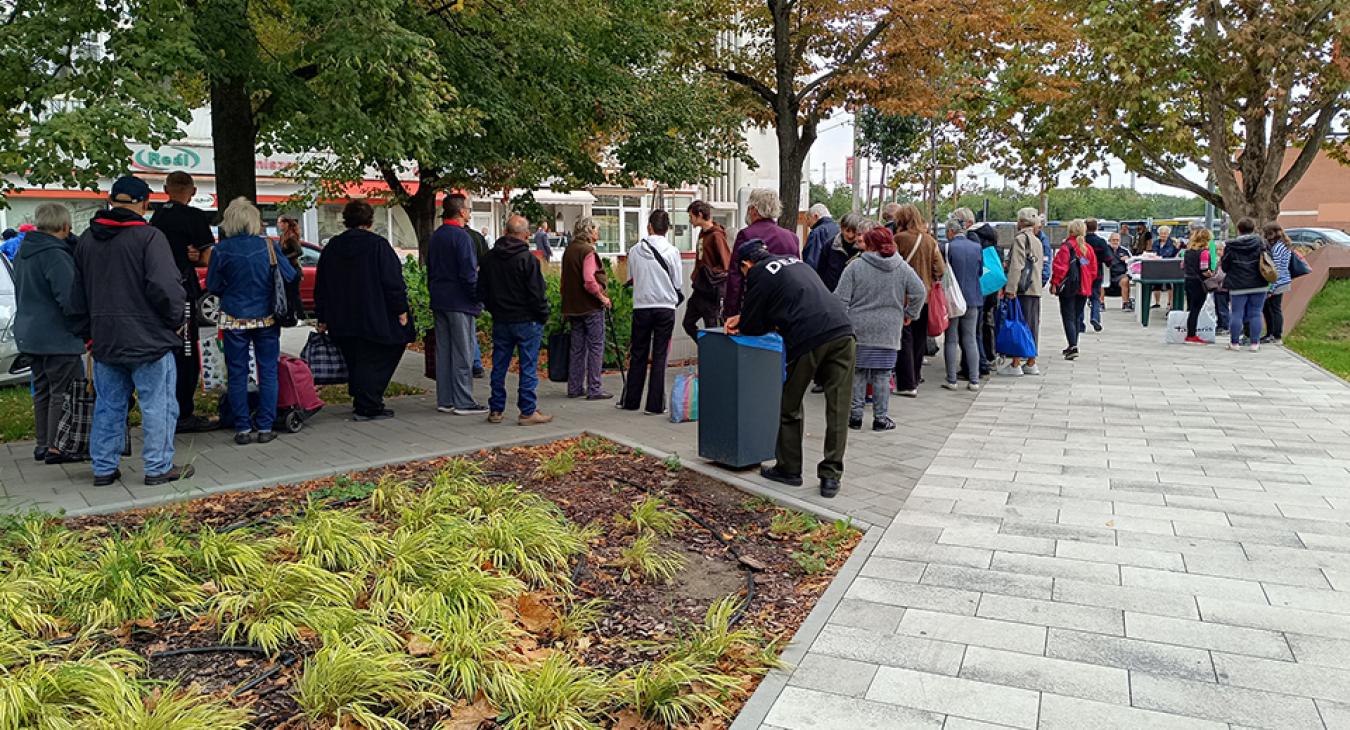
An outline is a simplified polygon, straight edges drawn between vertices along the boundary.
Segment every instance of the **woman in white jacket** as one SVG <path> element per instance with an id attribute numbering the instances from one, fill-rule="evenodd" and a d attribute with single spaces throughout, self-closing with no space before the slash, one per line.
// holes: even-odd
<path id="1" fill-rule="evenodd" d="M 665 371 L 676 311 L 683 297 L 678 283 L 683 279 L 679 251 L 665 238 L 671 226 L 668 211 L 658 209 L 649 214 L 648 235 L 628 250 L 627 266 L 633 289 L 634 307 L 631 335 L 629 369 L 622 399 L 616 406 L 623 410 L 636 411 L 642 406 L 644 383 L 647 390 L 645 412 L 651 416 L 665 412 Z M 648 369 L 648 357 L 652 363 Z"/>

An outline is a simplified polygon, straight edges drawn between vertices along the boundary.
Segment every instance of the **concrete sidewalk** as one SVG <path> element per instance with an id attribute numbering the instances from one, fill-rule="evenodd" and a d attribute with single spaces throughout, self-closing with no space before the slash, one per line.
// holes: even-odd
<path id="1" fill-rule="evenodd" d="M 736 728 L 1091 728 L 1350 728 L 1350 408 L 1350 386 L 1280 348 L 1234 353 L 1217 347 L 1163 346 L 1161 326 L 1143 330 L 1119 312 L 1109 312 L 1104 333 L 1083 335 L 1083 356 L 1073 364 L 1047 357 L 1044 378 L 998 379 L 981 394 L 932 463 L 818 635 L 801 638 L 810 648 L 790 676 L 765 681 L 777 698 L 757 697 Z M 1063 332 L 1048 322 L 1041 327 L 1043 351 L 1056 352 L 1065 344 Z"/>

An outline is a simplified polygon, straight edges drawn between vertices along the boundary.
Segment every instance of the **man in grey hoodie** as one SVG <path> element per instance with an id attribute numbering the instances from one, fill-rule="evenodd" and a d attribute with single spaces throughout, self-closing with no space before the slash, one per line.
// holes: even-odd
<path id="1" fill-rule="evenodd" d="M 81 323 L 72 303 L 72 291 L 75 274 L 73 251 L 66 241 L 71 225 L 71 214 L 62 204 L 45 202 L 35 210 L 36 230 L 28 232 L 14 262 L 17 309 L 14 324 L 14 332 L 19 351 L 31 358 L 33 398 L 37 445 L 34 454 L 36 460 L 50 465 L 76 461 L 78 455 L 61 453 L 56 444 L 57 428 L 69 386 L 81 372 L 80 361 L 85 349 L 79 334 Z"/>
<path id="2" fill-rule="evenodd" d="M 926 302 L 926 287 L 916 272 L 898 255 L 892 233 L 883 226 L 869 229 L 863 237 L 866 252 L 844 269 L 834 294 L 845 304 L 857 341 L 857 355 L 853 380 L 849 428 L 861 430 L 867 385 L 871 385 L 874 391 L 872 431 L 894 430 L 897 426 L 889 416 L 890 377 L 897 354 L 901 348 L 903 328 L 920 315 Z"/>

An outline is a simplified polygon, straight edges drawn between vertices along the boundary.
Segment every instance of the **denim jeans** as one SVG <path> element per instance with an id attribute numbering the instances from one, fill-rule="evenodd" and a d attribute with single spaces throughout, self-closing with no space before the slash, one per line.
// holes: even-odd
<path id="1" fill-rule="evenodd" d="M 980 356 L 977 343 L 978 335 L 977 331 L 982 320 L 982 307 L 969 307 L 962 317 L 950 321 L 948 329 L 944 337 L 944 357 L 946 368 L 946 379 L 948 383 L 957 383 L 959 352 L 964 352 L 965 364 L 970 382 L 977 385 L 980 380 Z"/>
<path id="2" fill-rule="evenodd" d="M 519 382 L 517 403 L 521 416 L 529 417 L 537 410 L 538 360 L 544 325 L 537 322 L 494 322 L 492 334 L 493 346 L 492 356 L 491 389 L 489 408 L 494 413 L 504 413 L 507 399 L 506 381 L 512 357 L 518 352 L 519 362 Z"/>
<path id="3" fill-rule="evenodd" d="M 873 417 L 875 422 L 889 417 L 890 381 L 893 371 L 889 369 L 864 369 L 855 368 L 852 381 L 850 419 L 859 420 L 863 418 L 867 387 L 871 384 L 873 393 Z"/>
<path id="4" fill-rule="evenodd" d="M 176 395 L 176 364 L 174 354 L 169 352 L 157 360 L 137 365 L 119 365 L 95 361 L 94 377 L 97 396 L 91 430 L 90 447 L 94 474 L 101 477 L 111 474 L 118 468 L 123 450 L 128 411 L 133 390 L 138 397 L 142 416 L 144 473 L 148 476 L 159 476 L 173 469 L 174 437 L 178 415 Z"/>
<path id="5" fill-rule="evenodd" d="M 274 327 L 245 330 L 222 330 L 222 340 L 227 370 L 228 399 L 235 421 L 233 426 L 236 433 L 247 433 L 255 429 L 261 432 L 271 432 L 277 413 L 278 391 L 278 362 L 280 354 L 280 328 Z M 258 370 L 259 405 L 255 420 L 250 412 L 248 393 L 249 359 L 250 344 L 253 348 Z"/>
<path id="6" fill-rule="evenodd" d="M 438 407 L 449 408 L 471 409 L 477 405 L 472 392 L 474 364 L 472 358 L 473 343 L 476 339 L 475 317 L 468 313 L 453 311 L 435 311 L 436 339 L 436 386 Z"/>
<path id="7" fill-rule="evenodd" d="M 1231 294 L 1230 337 L 1231 344 L 1239 344 L 1243 329 L 1243 325 L 1246 324 L 1251 343 L 1256 344 L 1260 340 L 1263 322 L 1263 307 L 1266 296 L 1265 290 L 1249 294 Z"/>
<path id="8" fill-rule="evenodd" d="M 1225 291 L 1214 291 L 1217 326 L 1218 330 L 1224 330 L 1228 329 L 1229 324 L 1231 301 L 1231 296 L 1229 292 Z"/>
<path id="9" fill-rule="evenodd" d="M 1101 315 L 1103 308 L 1103 291 L 1100 280 L 1094 287 L 1092 294 L 1089 300 L 1090 308 L 1090 322 L 1095 325 L 1101 325 Z"/>

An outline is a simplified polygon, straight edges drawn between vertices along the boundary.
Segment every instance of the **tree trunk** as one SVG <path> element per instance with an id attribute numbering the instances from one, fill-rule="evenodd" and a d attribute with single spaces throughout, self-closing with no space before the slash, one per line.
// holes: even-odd
<path id="1" fill-rule="evenodd" d="M 210 84 L 211 126 L 214 151 L 217 198 L 219 210 L 223 210 L 234 198 L 242 196 L 256 203 L 257 195 L 255 151 L 257 130 L 251 99 L 242 80 L 213 78 Z"/>
<path id="2" fill-rule="evenodd" d="M 782 203 L 782 210 L 778 220 L 780 226 L 795 232 L 798 224 L 798 214 L 800 206 L 800 191 L 802 178 L 801 159 L 799 153 L 800 141 L 797 136 L 795 115 L 786 128 L 779 128 L 779 196 Z"/>
<path id="3" fill-rule="evenodd" d="M 431 235 L 437 228 L 436 191 L 434 187 L 423 183 L 415 194 L 410 197 L 401 205 L 410 220 L 418 241 L 419 259 L 424 265 L 427 261 Z"/>

